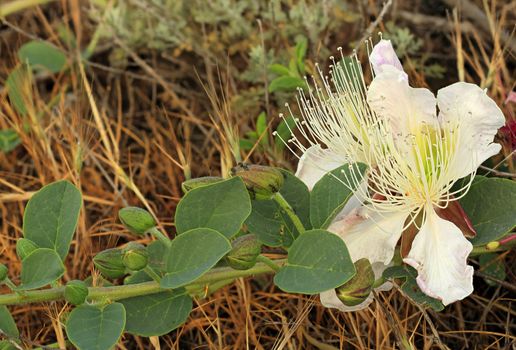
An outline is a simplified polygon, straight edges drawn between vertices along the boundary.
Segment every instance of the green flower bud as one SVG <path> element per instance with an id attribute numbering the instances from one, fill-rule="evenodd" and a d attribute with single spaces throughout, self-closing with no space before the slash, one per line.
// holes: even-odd
<path id="1" fill-rule="evenodd" d="M 130 242 L 124 249 L 123 262 L 125 266 L 129 269 L 133 271 L 139 271 L 143 269 L 147 266 L 148 262 L 148 254 L 146 248 L 142 245 L 134 242 Z"/>
<path id="2" fill-rule="evenodd" d="M 126 273 L 126 268 L 123 262 L 123 258 L 124 254 L 123 251 L 117 248 L 111 248 L 103 251 L 97 254 L 93 259 L 94 265 L 101 273 L 104 277 L 114 279 L 124 276 Z"/>
<path id="3" fill-rule="evenodd" d="M 24 238 L 21 238 L 17 241 L 16 246 L 16 252 L 18 256 L 21 260 L 23 260 L 35 250 L 39 247 L 32 241 L 28 239 Z"/>
<path id="4" fill-rule="evenodd" d="M 138 235 L 143 235 L 147 231 L 152 228 L 156 226 L 156 222 L 150 213 L 144 209 L 136 207 L 126 207 L 119 210 L 119 217 L 124 226 L 131 232 Z"/>
<path id="5" fill-rule="evenodd" d="M 187 180 L 183 182 L 181 186 L 184 193 L 186 193 L 196 188 L 208 185 L 219 182 L 224 180 L 224 179 L 220 177 L 206 176 L 208 177 L 203 177 Z"/>
<path id="6" fill-rule="evenodd" d="M 241 177 L 245 184 L 250 194 L 252 199 L 263 200 L 271 199 L 272 196 L 281 189 L 284 181 L 284 177 L 281 171 L 275 168 L 266 166 L 241 164 L 232 169 L 232 175 L 235 176 Z"/>
<path id="7" fill-rule="evenodd" d="M 4 264 L 0 264 L 0 283 L 2 283 L 7 277 L 8 272 L 8 268 Z"/>
<path id="8" fill-rule="evenodd" d="M 230 252 L 226 255 L 225 259 L 228 265 L 234 269 L 239 270 L 246 270 L 253 267 L 256 263 L 256 258 L 260 255 L 261 251 L 261 243 L 257 240 L 255 235 L 250 234 L 239 237 L 232 242 L 232 248 Z"/>
<path id="9" fill-rule="evenodd" d="M 66 284 L 64 294 L 65 300 L 69 303 L 73 305 L 80 305 L 85 302 L 89 292 L 88 288 L 85 282 L 78 280 L 72 280 Z"/>
<path id="10" fill-rule="evenodd" d="M 342 303 L 347 306 L 355 306 L 365 301 L 372 291 L 375 280 L 375 275 L 371 265 L 367 259 L 363 258 L 358 260 L 355 262 L 356 274 L 352 279 L 336 289 L 337 296 Z"/>

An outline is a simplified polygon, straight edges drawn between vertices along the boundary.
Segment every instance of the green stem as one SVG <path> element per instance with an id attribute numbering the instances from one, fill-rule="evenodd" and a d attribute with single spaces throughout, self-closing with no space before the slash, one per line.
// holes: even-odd
<path id="1" fill-rule="evenodd" d="M 279 206 L 284 210 L 291 220 L 296 228 L 299 232 L 304 234 L 305 230 L 304 226 L 299 218 L 295 213 L 291 206 L 279 192 L 277 192 L 272 197 Z"/>
<path id="2" fill-rule="evenodd" d="M 204 298 L 205 298 L 208 296 L 209 296 L 218 290 L 234 282 L 234 279 L 230 279 L 226 280 L 222 280 L 215 283 L 209 284 L 208 287 L 203 295 L 200 296 Z"/>
<path id="3" fill-rule="evenodd" d="M 170 247 L 172 241 L 161 232 L 156 228 L 158 227 L 154 227 L 150 229 L 146 232 L 152 235 L 163 243 L 168 247 Z"/>
<path id="4" fill-rule="evenodd" d="M 144 272 L 148 274 L 153 280 L 159 283 L 160 283 L 161 279 L 161 277 L 156 273 L 152 267 L 148 266 L 146 266 L 144 270 Z"/>
<path id="5" fill-rule="evenodd" d="M 17 286 L 7 277 L 6 277 L 3 282 L 7 287 L 13 291 L 17 290 Z"/>
<path id="6" fill-rule="evenodd" d="M 53 343 L 51 344 L 43 346 L 45 347 L 40 347 L 34 348 L 31 350 L 39 350 L 56 349 L 60 349 L 60 347 L 59 343 Z M 69 341 L 65 341 L 65 343 L 67 346 L 71 346 L 70 345 Z"/>
<path id="7" fill-rule="evenodd" d="M 259 255 L 256 260 L 259 262 L 266 264 L 268 266 L 276 272 L 280 270 L 281 267 L 278 265 L 271 259 L 265 256 L 261 255 Z"/>
<path id="8" fill-rule="evenodd" d="M 471 252 L 469 256 L 476 256 L 484 254 L 492 253 L 497 252 L 509 250 L 515 247 L 516 245 L 516 239 L 512 239 L 514 240 L 511 240 L 506 243 L 495 245 L 497 247 L 491 248 L 490 245 L 494 242 L 490 242 L 488 245 L 475 246 Z"/>
<path id="9" fill-rule="evenodd" d="M 138 296 L 153 294 L 163 291 L 158 282 L 154 281 L 136 284 L 105 287 L 90 287 L 88 297 L 89 301 L 95 301 L 108 299 L 113 301 Z M 274 272 L 270 266 L 263 263 L 258 263 L 253 268 L 246 270 L 236 270 L 226 267 L 213 269 L 190 284 L 185 286 L 187 290 L 193 286 L 200 286 L 221 281 L 251 276 L 252 275 L 264 274 Z M 0 305 L 7 305 L 44 302 L 60 300 L 64 298 L 64 287 L 44 289 L 45 290 L 28 291 L 21 295 L 15 293 L 0 295 Z M 276 260 L 275 264 L 282 265 L 286 260 Z"/>
<path id="10" fill-rule="evenodd" d="M 102 33 L 102 29 L 103 29 L 101 25 L 98 25 L 87 47 L 83 53 L 83 59 L 88 60 L 94 53 L 101 35 Z"/>

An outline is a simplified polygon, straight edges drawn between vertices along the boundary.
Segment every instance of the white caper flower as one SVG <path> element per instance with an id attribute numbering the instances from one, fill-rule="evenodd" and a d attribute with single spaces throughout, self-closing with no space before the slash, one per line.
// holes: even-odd
<path id="1" fill-rule="evenodd" d="M 439 90 L 436 97 L 427 88 L 414 88 L 409 85 L 407 76 L 389 41 L 381 40 L 372 50 L 369 59 L 374 78 L 367 87 L 356 54 L 337 63 L 333 60 L 329 78 L 321 73 L 318 80 L 322 82 L 306 93 L 300 91 L 298 102 L 303 116 L 296 121 L 303 137 L 288 140 L 286 144 L 294 152 L 296 148 L 302 152 L 296 174 L 311 188 L 327 172 L 347 163 L 364 162 L 369 168 L 365 182 L 354 170 L 345 185 L 353 184 L 359 189 L 328 229 L 337 234 L 345 241 L 353 261 L 366 257 L 371 262 L 378 278 L 392 260 L 396 245 L 403 231 L 411 224 L 417 224 L 419 230 L 404 261 L 418 270 L 417 283 L 423 292 L 432 297 L 440 299 L 445 305 L 464 298 L 472 292 L 473 267 L 466 264 L 472 245 L 455 224 L 438 216 L 435 209 L 444 209 L 452 202 L 466 194 L 480 164 L 500 151 L 501 145 L 492 142 L 498 129 L 504 125 L 505 118 L 495 102 L 478 85 L 462 82 L 455 83 Z M 365 307 L 372 299 L 350 309 L 340 303 L 333 290 L 320 294 L 323 305 L 349 311 Z"/>

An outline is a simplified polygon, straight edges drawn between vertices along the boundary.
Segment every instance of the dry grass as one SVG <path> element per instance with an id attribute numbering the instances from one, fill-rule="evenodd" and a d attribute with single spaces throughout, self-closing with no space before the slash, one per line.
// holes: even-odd
<path id="1" fill-rule="evenodd" d="M 8 264 L 12 276 L 19 275 L 20 265 L 15 253 L 15 242 L 21 235 L 23 207 L 33 191 L 55 180 L 66 178 L 81 188 L 85 202 L 76 236 L 68 258 L 66 280 L 87 277 L 92 271 L 91 258 L 96 252 L 133 239 L 116 220 L 117 209 L 127 205 L 147 206 L 155 215 L 164 229 L 173 232 L 172 214 L 181 195 L 180 184 L 186 177 L 225 173 L 235 163 L 235 155 L 255 162 L 294 166 L 286 160 L 258 153 L 235 154 L 234 140 L 252 125 L 252 116 L 232 112 L 231 102 L 239 87 L 227 66 L 243 64 L 238 57 L 199 60 L 187 52 L 171 60 L 154 52 L 136 53 L 115 38 L 117 45 L 129 54 L 132 64 L 126 71 L 107 66 L 106 52 L 100 52 L 82 67 L 75 63 L 68 72 L 53 76 L 36 76 L 36 84 L 26 90 L 27 102 L 33 101 L 27 117 L 31 132 L 23 132 L 22 144 L 12 152 L 0 155 L 0 262 Z M 341 313 L 321 307 L 317 298 L 285 294 L 273 287 L 268 277 L 250 280 L 240 280 L 205 299 L 199 299 L 187 323 L 171 334 L 157 339 L 136 338 L 126 334 L 118 346 L 122 349 L 274 349 L 399 349 L 401 339 L 419 349 L 512 349 L 516 343 L 515 331 L 514 290 L 501 287 L 490 287 L 480 278 L 475 279 L 475 294 L 438 314 L 415 307 L 396 291 L 380 294 L 369 309 L 354 313 Z M 478 1 L 488 21 L 489 31 L 463 31 L 475 20 L 451 13 L 446 28 L 424 28 L 427 49 L 445 64 L 449 73 L 443 81 L 428 81 L 416 71 L 411 72 L 411 80 L 419 85 L 441 86 L 458 78 L 479 83 L 495 98 L 509 119 L 515 120 L 514 103 L 504 103 L 514 84 L 515 54 L 500 34 L 505 30 L 514 44 L 515 3 Z M 71 28 L 84 45 L 93 31 L 79 0 L 63 1 L 54 5 L 32 9 L 8 18 L 9 23 L 0 27 L 0 82 L 16 64 L 16 48 L 30 37 L 44 38 L 58 45 L 56 27 L 59 22 Z M 12 310 L 28 347 L 57 342 L 60 347 L 65 347 L 61 317 L 67 311 L 64 303 L 19 306 Z M 23 119 L 11 108 L 4 88 L 0 94 L 0 128 L 12 127 L 22 130 Z M 415 7 L 398 0 L 389 15 L 395 18 L 397 11 L 429 10 L 423 3 Z M 502 257 L 508 269 L 508 283 L 514 283 L 514 256 L 509 253 Z M 496 159 L 495 163 L 512 153 L 511 139 L 504 139 L 504 154 Z M 373 14 L 381 11 L 369 0 Z M 77 61 L 78 53 L 71 51 L 70 59 Z M 514 164 L 509 160 L 508 169 L 515 173 Z M 52 98 L 57 102 L 51 108 L 47 104 Z M 356 39 L 336 36 L 339 41 Z M 272 115 L 280 113 L 272 107 Z"/>

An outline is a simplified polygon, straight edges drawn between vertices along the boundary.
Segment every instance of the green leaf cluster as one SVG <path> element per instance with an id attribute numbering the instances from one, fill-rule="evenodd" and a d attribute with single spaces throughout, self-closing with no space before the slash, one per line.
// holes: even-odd
<path id="1" fill-rule="evenodd" d="M 269 92 L 289 92 L 294 91 L 298 88 L 306 89 L 307 85 L 304 79 L 306 72 L 305 64 L 304 62 L 306 57 L 308 41 L 305 37 L 301 36 L 298 40 L 293 55 L 290 59 L 288 66 L 282 65 L 277 63 L 269 65 L 269 70 L 273 73 L 277 75 L 277 77 L 273 79 L 269 85 Z"/>
<path id="2" fill-rule="evenodd" d="M 79 190 L 70 182 L 63 180 L 51 184 L 44 187 L 32 196 L 25 209 L 23 225 L 23 232 L 25 243 L 32 243 L 33 250 L 27 255 L 23 254 L 22 259 L 21 284 L 18 289 L 23 290 L 36 289 L 51 284 L 60 278 L 65 272 L 63 261 L 68 253 L 76 227 L 82 204 L 82 196 Z"/>
<path id="3" fill-rule="evenodd" d="M 128 292 L 109 298 L 92 294 L 93 289 L 84 281 L 70 281 L 64 289 L 64 299 L 75 306 L 66 320 L 66 331 L 70 342 L 80 349 L 112 349 L 125 331 L 140 336 L 158 336 L 171 332 L 185 322 L 192 309 L 192 296 L 203 296 L 231 282 L 245 271 L 259 263 L 275 272 L 274 282 L 281 290 L 292 293 L 315 294 L 340 287 L 353 279 L 357 272 L 346 246 L 341 238 L 326 229 L 351 198 L 357 184 L 366 177 L 366 165 L 357 163 L 344 165 L 329 172 L 318 181 L 310 193 L 304 183 L 287 171 L 281 170 L 283 180 L 279 189 L 270 196 L 251 198 L 247 182 L 262 180 L 253 176 L 239 176 L 202 182 L 201 186 L 188 186 L 188 190 L 176 208 L 175 219 L 176 236 L 172 239 L 160 232 L 152 216 L 144 210 L 132 207 L 121 210 L 122 223 L 136 236 L 152 234 L 159 239 L 146 246 L 134 242 L 101 252 L 95 258 L 103 263 L 101 273 L 114 282 L 122 277 Z M 21 294 L 50 285 L 57 286 L 65 272 L 63 262 L 69 251 L 81 209 L 82 199 L 80 191 L 68 181 L 58 181 L 43 188 L 32 196 L 26 207 L 23 226 L 24 236 L 16 247 L 22 261 L 21 283 L 13 289 Z M 482 244 L 500 239 L 515 227 L 514 209 L 516 202 L 516 187 L 512 181 L 477 176 L 468 194 L 460 200 L 479 235 L 472 241 Z M 400 290 L 417 304 L 439 311 L 445 308 L 440 301 L 429 297 L 420 290 L 416 282 L 417 272 L 409 266 L 393 266 L 384 271 L 383 278 L 402 281 Z M 503 280 L 505 276 L 496 254 L 481 256 L 480 263 L 485 274 Z M 0 309 L 0 331 L 14 341 L 18 341 L 19 333 L 7 308 L 3 305 Z M 286 250 L 288 259 L 278 264 L 260 254 L 263 246 Z M 127 267 L 128 252 L 145 258 L 145 262 L 132 269 Z M 221 278 L 205 277 L 214 267 Z M 111 274 L 111 266 L 118 266 L 121 273 Z M 130 292 L 150 287 L 154 286 L 151 292 Z M 231 265 L 231 257 L 246 264 Z M 267 173 L 260 168 L 259 176 Z M 354 181 L 350 182 L 352 169 Z"/>
<path id="4" fill-rule="evenodd" d="M 241 138 L 239 142 L 241 150 L 250 151 L 254 149 L 271 154 L 281 154 L 285 149 L 285 142 L 291 138 L 293 132 L 297 127 L 293 117 L 291 115 L 282 117 L 280 122 L 277 127 L 275 132 L 273 138 L 269 138 L 268 123 L 266 112 L 261 112 L 258 116 L 255 123 L 255 130 L 249 131 L 245 133 L 245 137 Z"/>

